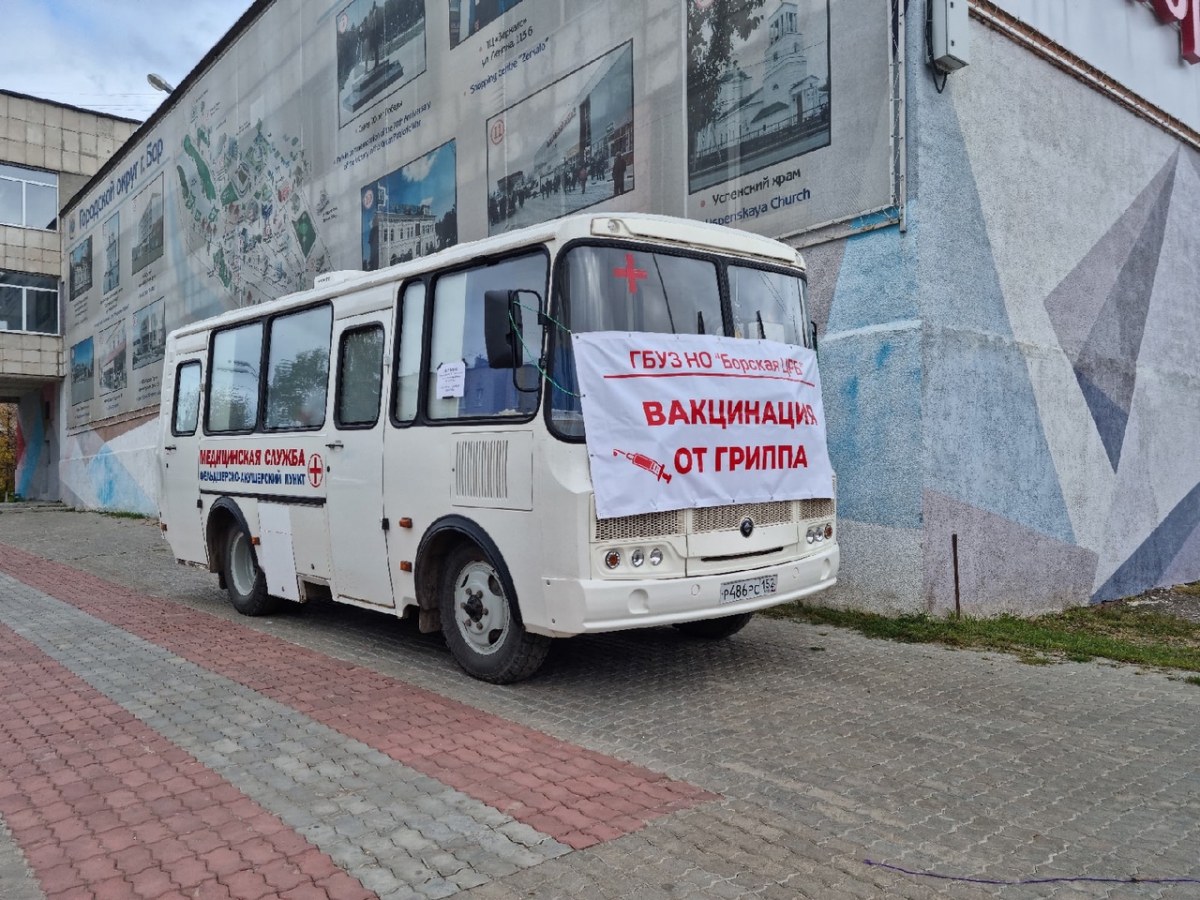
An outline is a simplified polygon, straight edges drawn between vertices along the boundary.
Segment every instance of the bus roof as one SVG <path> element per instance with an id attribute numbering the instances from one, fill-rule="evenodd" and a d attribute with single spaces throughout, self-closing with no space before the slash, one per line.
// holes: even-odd
<path id="1" fill-rule="evenodd" d="M 458 244 L 429 256 L 372 271 L 343 270 L 319 275 L 315 287 L 254 306 L 236 309 L 174 329 L 169 338 L 196 333 L 292 307 L 422 274 L 429 270 L 456 266 L 477 259 L 503 254 L 527 245 L 555 242 L 563 244 L 576 239 L 595 237 L 641 240 L 684 246 L 774 262 L 804 268 L 801 252 L 779 241 L 723 226 L 672 217 L 638 213 L 606 213 L 602 214 L 578 214 L 471 242 Z"/>

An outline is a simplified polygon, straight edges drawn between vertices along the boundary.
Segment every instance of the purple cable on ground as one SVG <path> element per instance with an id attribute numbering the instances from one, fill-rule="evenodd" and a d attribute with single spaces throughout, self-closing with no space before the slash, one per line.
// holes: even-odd
<path id="1" fill-rule="evenodd" d="M 864 859 L 863 862 L 869 866 L 882 867 L 909 875 L 961 882 L 998 886 L 1012 886 L 1057 883 L 1084 882 L 1094 883 L 1153 884 L 1174 884 L 1185 883 L 1200 884 L 1200 879 L 1187 877 L 1144 877 L 1130 876 L 1121 878 L 1107 877 L 1072 876 L 1014 880 L 999 880 L 947 875 L 928 871 L 914 871 L 891 864 Z"/>

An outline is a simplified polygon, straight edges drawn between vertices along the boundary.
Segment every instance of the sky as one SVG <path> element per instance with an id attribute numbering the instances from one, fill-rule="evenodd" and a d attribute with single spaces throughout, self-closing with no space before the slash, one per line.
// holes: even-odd
<path id="1" fill-rule="evenodd" d="M 176 87 L 251 5 L 253 0 L 189 0 L 185 4 L 155 0 L 16 0 L 3 3 L 5 40 L 0 59 L 0 88 L 132 119 L 145 120 L 167 96 L 147 83 L 147 74 L 154 72 Z"/>

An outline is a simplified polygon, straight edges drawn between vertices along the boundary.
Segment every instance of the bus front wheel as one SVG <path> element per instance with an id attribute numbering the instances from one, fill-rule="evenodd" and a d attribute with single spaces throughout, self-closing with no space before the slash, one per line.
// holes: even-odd
<path id="1" fill-rule="evenodd" d="M 516 682 L 532 676 L 542 664 L 550 646 L 551 638 L 527 632 L 521 623 L 515 600 L 505 590 L 499 572 L 487 553 L 476 545 L 466 544 L 452 551 L 446 559 L 439 592 L 439 609 L 444 637 L 456 661 L 471 676 L 490 683 L 505 684 Z"/>
<path id="2" fill-rule="evenodd" d="M 224 580 L 233 606 L 239 613 L 249 616 L 259 616 L 269 614 L 277 609 L 277 601 L 267 593 L 266 576 L 260 567 L 250 538 L 241 526 L 233 526 L 227 532 L 224 559 Z"/>

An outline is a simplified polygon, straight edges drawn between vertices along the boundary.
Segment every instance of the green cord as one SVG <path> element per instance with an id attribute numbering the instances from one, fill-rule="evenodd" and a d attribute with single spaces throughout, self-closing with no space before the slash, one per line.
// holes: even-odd
<path id="1" fill-rule="evenodd" d="M 537 355 L 532 352 L 523 339 L 523 335 L 513 316 L 510 308 L 509 315 L 510 324 L 522 347 L 531 359 L 538 359 Z M 553 387 L 562 393 L 575 398 L 580 398 L 579 394 L 569 391 L 561 386 L 543 369 L 539 363 L 535 362 L 535 368 Z M 544 315 L 546 319 L 562 330 L 570 334 L 571 330 L 548 315 Z M 515 303 L 518 307 L 544 316 L 539 309 L 529 307 L 523 304 Z"/>

